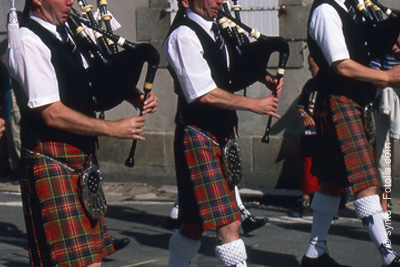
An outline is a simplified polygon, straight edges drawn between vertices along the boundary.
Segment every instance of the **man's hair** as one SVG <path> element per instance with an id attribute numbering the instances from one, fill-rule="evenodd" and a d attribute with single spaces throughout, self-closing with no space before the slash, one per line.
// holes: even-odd
<path id="1" fill-rule="evenodd" d="M 32 0 L 26 0 L 25 2 L 25 6 L 23 12 L 23 17 L 27 18 L 29 14 L 29 12 L 31 9 L 32 4 Z"/>

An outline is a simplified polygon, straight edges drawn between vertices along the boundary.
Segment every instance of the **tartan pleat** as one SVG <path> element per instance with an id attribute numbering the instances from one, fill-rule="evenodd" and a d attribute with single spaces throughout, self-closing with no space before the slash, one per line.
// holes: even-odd
<path id="1" fill-rule="evenodd" d="M 340 182 L 344 176 L 354 193 L 361 191 L 369 187 L 378 185 L 372 144 L 367 139 L 362 118 L 360 105 L 345 96 L 337 96 L 331 95 L 324 100 L 321 109 L 317 108 L 315 114 L 317 129 L 320 135 L 317 146 L 318 151 L 315 157 L 317 166 L 316 166 L 318 178 L 323 180 L 327 178 L 326 176 L 337 176 L 332 178 L 337 181 L 340 186 L 344 184 Z M 320 170 L 325 168 L 325 172 Z"/>
<path id="2" fill-rule="evenodd" d="M 339 142 L 343 155 L 349 182 L 354 192 L 358 192 L 369 187 L 378 185 L 378 181 L 376 173 L 375 162 L 372 145 L 367 138 L 362 118 L 360 106 L 354 102 L 343 96 L 329 98 L 332 114 L 332 119 L 335 126 Z"/>
<path id="3" fill-rule="evenodd" d="M 47 266 L 48 262 L 53 266 L 86 266 L 97 262 L 101 262 L 103 258 L 114 251 L 110 236 L 104 222 L 104 218 L 93 222 L 85 213 L 79 197 L 79 175 L 71 172 L 57 163 L 43 157 L 34 157 L 25 154 L 27 165 L 27 174 L 21 181 L 21 190 L 23 199 L 25 220 L 28 234 L 30 256 L 32 266 Z M 34 152 L 38 152 L 56 159 L 77 170 L 81 170 L 88 164 L 88 157 L 78 149 L 69 145 L 61 143 L 50 142 L 46 143 L 40 143 Z"/>
<path id="4" fill-rule="evenodd" d="M 185 127 L 183 140 L 184 144 L 184 152 L 189 172 L 190 179 L 193 186 L 197 204 L 204 230 L 214 227 L 226 225 L 240 219 L 240 212 L 236 203 L 234 189 L 230 189 L 224 178 L 221 163 L 222 152 L 220 147 L 213 143 L 210 138 L 216 141 L 216 138 L 208 132 L 204 132 L 209 138 L 208 138 L 192 129 Z"/>

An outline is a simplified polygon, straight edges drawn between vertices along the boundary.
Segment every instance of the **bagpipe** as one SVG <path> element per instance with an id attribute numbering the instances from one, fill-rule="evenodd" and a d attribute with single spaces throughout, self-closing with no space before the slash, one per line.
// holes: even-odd
<path id="1" fill-rule="evenodd" d="M 71 13 L 68 19 L 69 26 L 73 34 L 73 38 L 77 46 L 89 64 L 87 71 L 94 91 L 93 100 L 93 106 L 95 111 L 102 112 L 114 108 L 125 100 L 129 100 L 129 96 L 135 89 L 145 62 L 148 63 L 144 89 L 144 93 L 151 90 L 160 59 L 159 53 L 151 44 L 145 43 L 136 44 L 128 41 L 122 37 L 108 32 L 100 28 L 95 26 L 90 22 L 76 15 Z M 109 54 L 105 54 L 98 44 L 94 42 L 87 33 L 83 24 L 92 29 L 121 46 L 124 50 Z"/>
<path id="2" fill-rule="evenodd" d="M 145 100 L 152 89 L 155 76 L 160 60 L 160 56 L 155 47 L 148 43 L 134 43 L 129 41 L 124 38 L 113 33 L 111 24 L 112 16 L 107 10 L 107 4 L 106 0 L 99 0 L 100 20 L 96 21 L 95 17 L 92 11 L 92 6 L 87 4 L 85 0 L 80 0 L 78 3 L 82 10 L 82 15 L 77 10 L 72 9 L 67 22 L 72 33 L 72 37 L 80 51 L 87 61 L 89 65 L 87 71 L 93 91 L 93 109 L 104 114 L 105 111 L 113 108 L 125 101 L 133 103 L 136 91 L 136 86 L 138 82 L 145 63 L 147 63 L 147 71 L 143 88 L 144 98 Z M 125 163 L 129 167 L 134 167 L 134 157 L 137 139 L 133 139 L 130 151 Z M 88 35 L 87 30 L 93 30 L 96 42 Z M 104 30 L 101 24 L 106 26 Z M 139 115 L 142 116 L 142 108 Z M 118 50 L 119 46 L 123 50 Z"/>
<path id="3" fill-rule="evenodd" d="M 227 1 L 224 2 L 217 18 L 220 29 L 224 39 L 228 45 L 231 62 L 231 68 L 233 80 L 233 86 L 235 90 L 240 90 L 258 81 L 263 81 L 267 72 L 267 68 L 270 57 L 275 52 L 279 53 L 279 58 L 276 76 L 279 80 L 283 77 L 289 56 L 289 46 L 287 41 L 283 38 L 279 36 L 266 36 L 262 34 L 255 28 L 250 27 L 242 22 L 240 16 L 241 6 L 234 0 L 232 10 L 235 12 L 233 17 Z M 269 136 L 272 120 L 272 116 L 269 115 L 264 135 L 261 141 L 264 143 L 269 143 Z M 250 42 L 246 34 L 247 31 L 248 36 L 257 40 Z M 273 95 L 276 96 L 276 91 L 273 89 Z"/>
<path id="4" fill-rule="evenodd" d="M 396 44 L 400 31 L 400 12 L 391 9 L 383 5 L 377 0 L 350 0 L 351 5 L 353 6 L 357 15 L 357 19 L 358 23 L 366 27 L 367 40 L 371 58 L 383 57 L 385 53 L 392 53 L 392 47 Z"/>

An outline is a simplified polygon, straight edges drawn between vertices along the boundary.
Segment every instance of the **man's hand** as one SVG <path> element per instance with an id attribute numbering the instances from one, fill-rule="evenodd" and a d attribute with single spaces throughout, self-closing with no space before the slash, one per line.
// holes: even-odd
<path id="1" fill-rule="evenodd" d="M 253 106 L 252 111 L 258 114 L 265 115 L 270 115 L 276 118 L 280 119 L 281 117 L 280 115 L 276 114 L 277 109 L 279 100 L 277 97 L 270 96 L 268 97 L 253 99 L 254 103 L 255 102 Z"/>
<path id="2" fill-rule="evenodd" d="M 393 45 L 392 50 L 393 55 L 395 59 L 399 61 L 400 59 L 400 33 L 397 38 L 396 43 Z"/>
<path id="3" fill-rule="evenodd" d="M 5 120 L 1 118 L 0 119 L 0 140 L 1 138 L 2 137 L 4 132 L 5 132 Z"/>
<path id="4" fill-rule="evenodd" d="M 139 135 L 143 132 L 144 122 L 145 124 L 145 118 L 142 116 L 138 117 L 133 117 L 121 119 L 117 121 L 110 122 L 108 122 L 112 124 L 110 126 L 111 131 L 110 136 L 122 139 L 135 139 L 143 141 L 146 139 L 144 137 Z"/>
<path id="5" fill-rule="evenodd" d="M 304 126 L 308 127 L 309 126 L 315 126 L 315 122 L 313 118 L 307 113 L 306 112 L 303 116 L 304 122 Z"/>
<path id="6" fill-rule="evenodd" d="M 398 65 L 391 68 L 391 69 L 387 71 L 387 73 L 389 77 L 389 84 L 399 84 L 400 82 L 400 65 Z"/>
<path id="7" fill-rule="evenodd" d="M 136 86 L 135 89 L 131 92 L 134 92 L 126 99 L 125 100 L 132 104 L 135 108 L 139 108 L 142 112 L 143 115 L 149 113 L 153 113 L 157 111 L 158 102 L 158 98 L 154 92 L 150 92 L 147 97 L 147 99 L 144 99 L 144 94 Z"/>
<path id="8" fill-rule="evenodd" d="M 143 110 L 142 114 L 144 115 L 148 113 L 153 113 L 157 111 L 158 101 L 158 99 L 155 93 L 154 92 L 150 92 L 146 100 L 144 100 L 144 95 L 141 95 L 141 100 L 144 101 Z"/>
<path id="9" fill-rule="evenodd" d="M 315 126 L 315 122 L 312 116 L 302 108 L 298 106 L 297 111 L 303 119 L 304 121 L 304 126 L 306 127 L 311 126 Z"/>
<path id="10" fill-rule="evenodd" d="M 276 91 L 276 95 L 279 99 L 279 97 L 282 91 L 284 84 L 284 80 L 282 77 L 279 81 L 279 84 L 278 82 L 278 78 L 268 73 L 265 77 L 265 81 L 264 82 L 268 89 L 269 88 L 272 92 Z"/>

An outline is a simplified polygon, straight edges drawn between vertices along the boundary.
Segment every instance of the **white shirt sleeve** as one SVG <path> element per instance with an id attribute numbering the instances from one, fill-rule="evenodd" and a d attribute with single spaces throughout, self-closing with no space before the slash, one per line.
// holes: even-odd
<path id="1" fill-rule="evenodd" d="M 193 30 L 186 26 L 180 26 L 167 39 L 163 47 L 163 52 L 169 64 L 175 72 L 184 94 L 187 102 L 189 103 L 213 90 L 217 87 L 211 75 L 211 71 L 207 62 L 203 57 L 204 51 L 200 41 Z"/>
<path id="2" fill-rule="evenodd" d="M 17 49 L 10 49 L 7 53 L 7 67 L 11 77 L 18 81 L 24 89 L 28 98 L 28 107 L 35 108 L 60 101 L 58 86 L 58 82 L 56 77 L 55 70 L 51 62 L 51 53 L 48 47 L 43 43 L 39 37 L 27 28 L 20 28 L 20 34 L 21 38 L 20 43 L 20 47 Z"/>
<path id="3" fill-rule="evenodd" d="M 350 57 L 345 40 L 343 33 L 342 27 L 343 27 L 340 17 L 335 9 L 331 5 L 327 4 L 322 4 L 314 10 L 311 18 L 309 28 L 309 33 L 311 37 L 315 40 L 320 48 L 321 48 L 324 55 L 330 66 L 334 62 L 340 60 L 349 59 Z"/>

